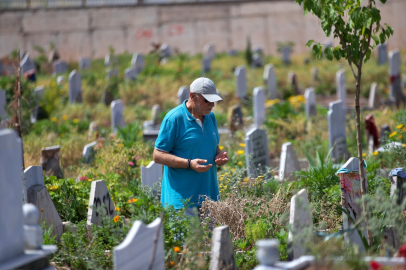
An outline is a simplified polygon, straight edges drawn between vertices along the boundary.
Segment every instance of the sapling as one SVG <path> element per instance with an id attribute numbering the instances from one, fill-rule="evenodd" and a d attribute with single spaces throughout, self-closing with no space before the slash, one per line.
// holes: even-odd
<path id="1" fill-rule="evenodd" d="M 310 12 L 320 19 L 321 27 L 328 38 L 332 35 L 339 41 L 339 45 L 332 47 L 325 47 L 324 52 L 325 57 L 331 62 L 334 58 L 337 60 L 344 58 L 348 61 L 351 71 L 356 81 L 355 108 L 356 112 L 357 141 L 357 145 L 359 164 L 359 168 L 363 168 L 362 148 L 361 143 L 360 112 L 359 98 L 360 94 L 362 72 L 363 64 L 367 62 L 370 58 L 372 50 L 379 44 L 383 44 L 393 33 L 393 28 L 386 24 L 381 26 L 381 19 L 380 12 L 376 7 L 376 0 L 369 0 L 367 5 L 362 5 L 362 0 L 295 0 L 299 5 L 303 5 L 305 14 Z M 313 40 L 309 40 L 306 46 L 311 47 L 319 60 L 322 54 L 322 44 Z M 360 169 L 362 194 L 367 194 L 367 182 L 364 170 Z M 363 209 L 366 219 L 366 224 L 368 229 L 368 213 L 366 207 L 365 201 L 363 201 Z M 371 232 L 367 230 L 369 244 L 372 245 L 372 237 Z M 383 5 L 387 0 L 379 0 Z"/>

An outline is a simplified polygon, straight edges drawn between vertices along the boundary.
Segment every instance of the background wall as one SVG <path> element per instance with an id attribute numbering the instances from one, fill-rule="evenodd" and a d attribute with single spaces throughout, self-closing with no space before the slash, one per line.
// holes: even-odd
<path id="1" fill-rule="evenodd" d="M 310 38 L 322 42 L 328 40 L 321 30 L 318 19 L 311 15 L 303 16 L 302 7 L 290 0 L 280 1 L 263 1 L 198 3 L 163 5 L 150 5 L 110 7 L 33 9 L 29 10 L 0 10 L 0 57 L 3 57 L 19 46 L 23 50 L 27 50 L 34 56 L 33 45 L 38 45 L 49 51 L 50 41 L 54 43 L 63 60 L 74 61 L 83 56 L 90 56 L 94 58 L 105 57 L 111 44 L 119 54 L 125 51 L 148 53 L 151 49 L 151 42 L 167 43 L 173 48 L 178 48 L 181 52 L 198 53 L 202 51 L 204 44 L 211 42 L 216 46 L 216 51 L 227 51 L 231 49 L 245 50 L 247 36 L 250 36 L 252 46 L 261 46 L 267 54 L 277 52 L 277 42 L 291 41 L 295 43 L 294 53 L 303 53 L 309 50 L 304 46 Z M 383 23 L 387 23 L 395 29 L 395 34 L 389 41 L 389 49 L 406 47 L 406 0 L 388 0 L 385 5 L 379 4 Z"/>

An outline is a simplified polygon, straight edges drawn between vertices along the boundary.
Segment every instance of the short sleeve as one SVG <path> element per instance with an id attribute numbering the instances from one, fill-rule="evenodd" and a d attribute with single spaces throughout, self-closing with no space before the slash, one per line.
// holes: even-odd
<path id="1" fill-rule="evenodd" d="M 157 140 L 155 142 L 155 148 L 161 151 L 167 152 L 171 152 L 175 144 L 176 137 L 177 133 L 177 130 L 175 125 L 171 120 L 167 119 L 165 119 L 161 124 L 160 129 Z"/>
<path id="2" fill-rule="evenodd" d="M 216 131 L 214 131 L 216 135 L 217 141 L 217 145 L 219 145 L 220 141 L 220 137 L 218 131 L 218 127 L 217 122 L 215 116 L 215 114 L 213 113 L 211 113 L 213 125 L 214 125 L 214 130 Z"/>

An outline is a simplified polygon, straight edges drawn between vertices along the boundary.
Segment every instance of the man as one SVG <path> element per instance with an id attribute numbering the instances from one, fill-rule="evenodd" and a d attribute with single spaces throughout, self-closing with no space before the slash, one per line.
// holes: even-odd
<path id="1" fill-rule="evenodd" d="M 216 165 L 220 166 L 228 163 L 227 153 L 220 150 L 218 146 L 220 138 L 218 132 L 217 123 L 214 115 L 211 111 L 214 106 L 214 102 L 223 100 L 217 93 L 214 83 L 208 78 L 201 77 L 195 80 L 190 86 L 190 92 L 189 99 L 167 113 L 161 125 L 159 134 L 155 144 L 153 158 L 155 162 L 164 165 L 164 170 L 162 182 L 161 202 L 164 206 L 171 205 L 176 209 L 183 208 L 185 200 L 190 199 L 190 205 L 187 207 L 200 207 L 204 198 L 200 195 L 207 196 L 213 200 L 217 200 L 219 193 L 217 178 L 217 169 Z"/>

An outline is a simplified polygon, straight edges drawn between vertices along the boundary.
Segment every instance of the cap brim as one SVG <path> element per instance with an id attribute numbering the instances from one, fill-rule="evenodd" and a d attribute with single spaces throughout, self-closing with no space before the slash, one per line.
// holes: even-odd
<path id="1" fill-rule="evenodd" d="M 223 100 L 219 95 L 215 94 L 201 94 L 207 101 L 211 102 L 215 102 Z"/>

